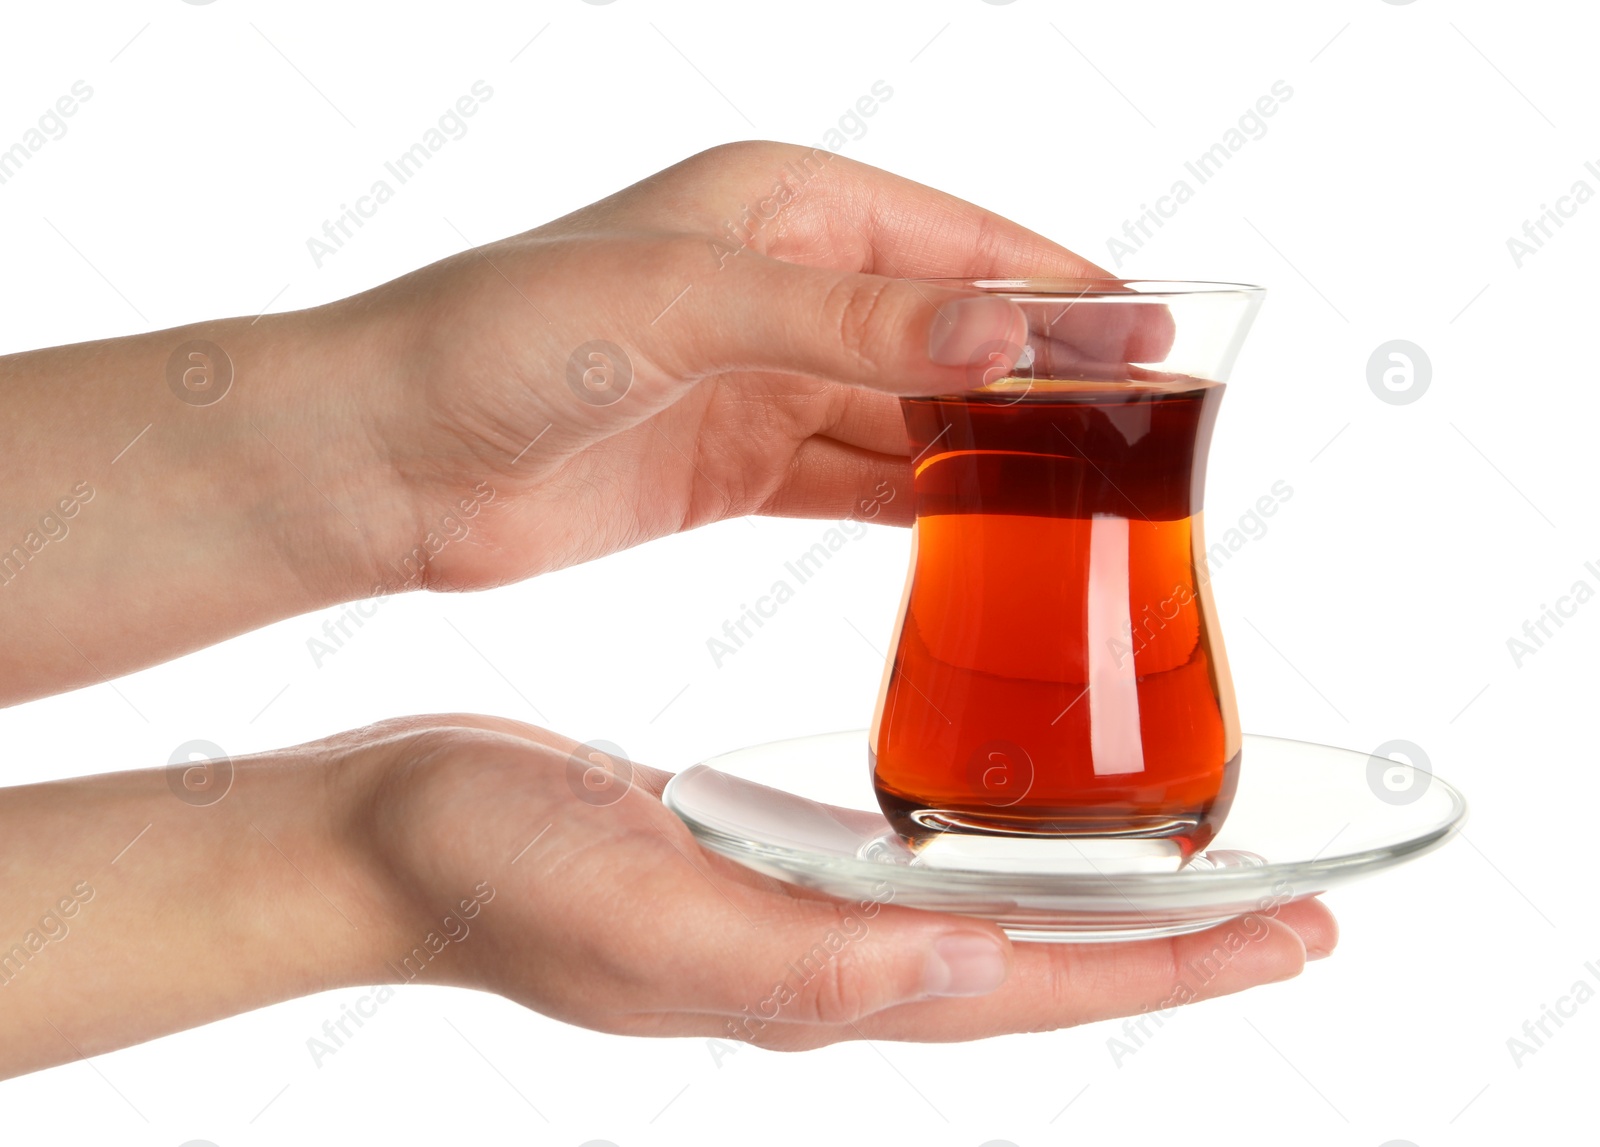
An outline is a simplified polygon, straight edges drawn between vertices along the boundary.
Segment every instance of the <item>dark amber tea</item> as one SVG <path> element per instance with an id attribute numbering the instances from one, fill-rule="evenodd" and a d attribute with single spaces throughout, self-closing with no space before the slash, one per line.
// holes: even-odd
<path id="1" fill-rule="evenodd" d="M 1239 772 L 1241 739 L 1229 674 L 1203 565 L 1202 497 L 1209 440 L 1224 388 L 1220 383 L 1182 379 L 1120 382 L 1006 381 L 972 394 L 902 401 L 914 459 L 916 520 L 912 569 L 872 731 L 871 758 L 878 801 L 895 829 L 916 843 L 945 832 L 1038 836 L 1169 837 L 1185 855 L 1208 844 L 1232 801 Z"/>

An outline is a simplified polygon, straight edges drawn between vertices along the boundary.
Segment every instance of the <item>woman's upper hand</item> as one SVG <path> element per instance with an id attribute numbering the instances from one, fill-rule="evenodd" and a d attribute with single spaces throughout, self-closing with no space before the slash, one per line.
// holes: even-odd
<path id="1" fill-rule="evenodd" d="M 1105 945 L 1014 945 L 989 922 L 898 907 L 890 894 L 849 903 L 806 893 L 703 851 L 658 798 L 667 774 L 590 753 L 559 735 L 498 717 L 456 716 L 409 719 L 380 727 L 376 748 L 358 750 L 373 796 L 359 807 L 352 837 L 387 887 L 384 964 L 399 976 L 488 989 L 563 1021 L 620 1034 L 720 1037 L 781 1049 L 802 1049 L 854 1038 L 943 1041 L 1056 1028 L 1169 1007 L 1293 976 L 1336 943 L 1335 922 L 1318 900 L 1299 901 L 1187 936 Z"/>
<path id="2" fill-rule="evenodd" d="M 1024 316 L 1008 301 L 906 278 L 1094 275 L 1098 269 L 1021 227 L 947 195 L 832 154 L 772 143 L 718 147 L 529 233 L 463 252 L 362 294 L 305 310 L 217 321 L 0 357 L 10 416 L 0 422 L 0 503 L 14 508 L 0 545 L 0 638 L 19 653 L 0 682 L 2 704 L 117 676 L 289 616 L 377 594 L 420 588 L 469 589 L 500 585 L 725 517 L 760 513 L 909 522 L 907 444 L 895 394 L 958 391 L 1010 366 L 1024 339 Z M 1099 329 L 1087 332 L 1098 353 L 1156 361 L 1149 337 Z"/>
<path id="3" fill-rule="evenodd" d="M 1010 367 L 1027 334 L 1022 312 L 1003 300 L 904 278 L 1103 275 L 1098 268 L 1037 234 L 961 200 L 827 152 L 770 142 L 714 148 L 544 227 L 457 255 L 337 305 L 391 325 L 397 369 L 369 379 L 362 435 L 402 483 L 373 551 L 384 588 L 478 588 L 518 579 L 719 519 L 758 513 L 909 522 L 910 499 L 886 496 L 909 477 L 905 434 L 894 395 L 968 389 L 984 372 Z"/>

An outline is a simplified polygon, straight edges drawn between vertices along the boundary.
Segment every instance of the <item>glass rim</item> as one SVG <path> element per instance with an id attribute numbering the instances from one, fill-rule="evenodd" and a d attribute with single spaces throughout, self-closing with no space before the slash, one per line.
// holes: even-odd
<path id="1" fill-rule="evenodd" d="M 1038 300 L 1091 298 L 1109 301 L 1131 301 L 1192 296 L 1233 294 L 1242 296 L 1263 295 L 1267 288 L 1258 285 L 1232 282 L 1136 279 L 1102 277 L 1032 277 L 1016 278 L 916 277 L 906 281 L 954 289 L 967 288 L 1001 295 Z"/>

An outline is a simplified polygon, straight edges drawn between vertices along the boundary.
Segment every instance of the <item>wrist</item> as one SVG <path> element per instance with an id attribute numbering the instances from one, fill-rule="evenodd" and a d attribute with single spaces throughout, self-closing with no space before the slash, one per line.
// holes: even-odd
<path id="1" fill-rule="evenodd" d="M 357 299 L 310 311 L 215 321 L 99 342 L 29 352 L 0 360 L 10 415 L 0 421 L 0 452 L 9 460 L 0 487 L 2 505 L 0 639 L 19 652 L 12 671 L 0 684 L 0 703 L 11 703 L 130 671 L 287 617 L 373 594 L 389 551 L 410 533 L 406 494 L 374 428 L 407 355 L 394 318 Z"/>
<path id="2" fill-rule="evenodd" d="M 238 763 L 231 791 L 213 807 L 193 810 L 201 815 L 216 813 L 203 863 L 221 866 L 230 851 L 239 857 L 233 876 L 203 911 L 208 918 L 225 924 L 219 931 L 229 949 L 253 955 L 236 957 L 277 1000 L 385 979 L 380 954 L 392 925 L 390 905 L 373 881 L 367 856 L 353 844 L 348 827 L 361 790 L 347 779 L 338 757 L 302 749 Z M 273 953 L 263 961 L 254 953 Z"/>
<path id="3" fill-rule="evenodd" d="M 343 828 L 354 794 L 323 752 L 297 750 L 265 757 L 197 764 L 182 772 L 154 769 L 12 788 L 0 804 L 0 829 L 14 862 L 0 895 L 0 917 L 12 922 L 7 944 L 24 935 L 15 925 L 32 921 L 47 943 L 28 942 L 0 977 L 0 1077 L 122 1047 L 269 1004 L 339 987 L 393 980 L 378 953 L 389 951 L 389 918 Z"/>
<path id="4" fill-rule="evenodd" d="M 244 350 L 238 407 L 205 446 L 210 465 L 225 470 L 235 458 L 250 471 L 240 506 L 241 530 L 264 546 L 286 585 L 303 596 L 296 607 L 310 609 L 394 591 L 393 558 L 413 531 L 409 491 L 386 451 L 380 425 L 392 416 L 398 376 L 406 365 L 404 320 L 355 298 L 304 311 L 262 318 L 251 327 L 236 319 L 229 323 Z"/>
<path id="5" fill-rule="evenodd" d="M 515 774 L 525 774 L 530 763 L 524 745 L 507 746 L 504 734 L 484 731 L 483 718 L 431 716 L 391 720 L 361 731 L 362 745 L 339 754 L 329 806 L 338 809 L 334 851 L 353 886 L 350 894 L 373 923 L 363 925 L 366 941 L 359 955 L 363 984 L 428 983 L 491 990 L 492 942 L 473 937 L 484 937 L 484 910 L 512 875 L 496 864 L 460 863 L 462 854 L 482 855 L 462 838 L 459 825 L 492 823 Z M 503 905 L 488 913 L 489 935 Z M 519 948 L 509 958 L 525 961 L 530 952 Z"/>

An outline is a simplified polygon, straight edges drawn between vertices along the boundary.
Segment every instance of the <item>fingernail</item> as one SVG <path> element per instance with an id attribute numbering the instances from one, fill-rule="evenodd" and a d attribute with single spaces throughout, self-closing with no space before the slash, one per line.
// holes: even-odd
<path id="1" fill-rule="evenodd" d="M 1307 946 L 1306 953 L 1307 961 L 1318 960 L 1325 958 L 1332 953 L 1330 948 Z"/>
<path id="2" fill-rule="evenodd" d="M 925 971 L 924 993 L 929 997 L 960 997 L 985 995 L 997 989 L 1006 978 L 1007 966 L 1004 952 L 997 942 L 986 936 L 970 933 L 957 933 L 938 939 L 929 954 Z"/>
<path id="3" fill-rule="evenodd" d="M 933 363 L 949 366 L 974 364 L 1005 345 L 1012 359 L 1020 352 L 1026 329 L 1024 318 L 1016 305 L 1003 297 L 975 296 L 958 299 L 940 305 L 929 334 L 928 353 Z"/>

